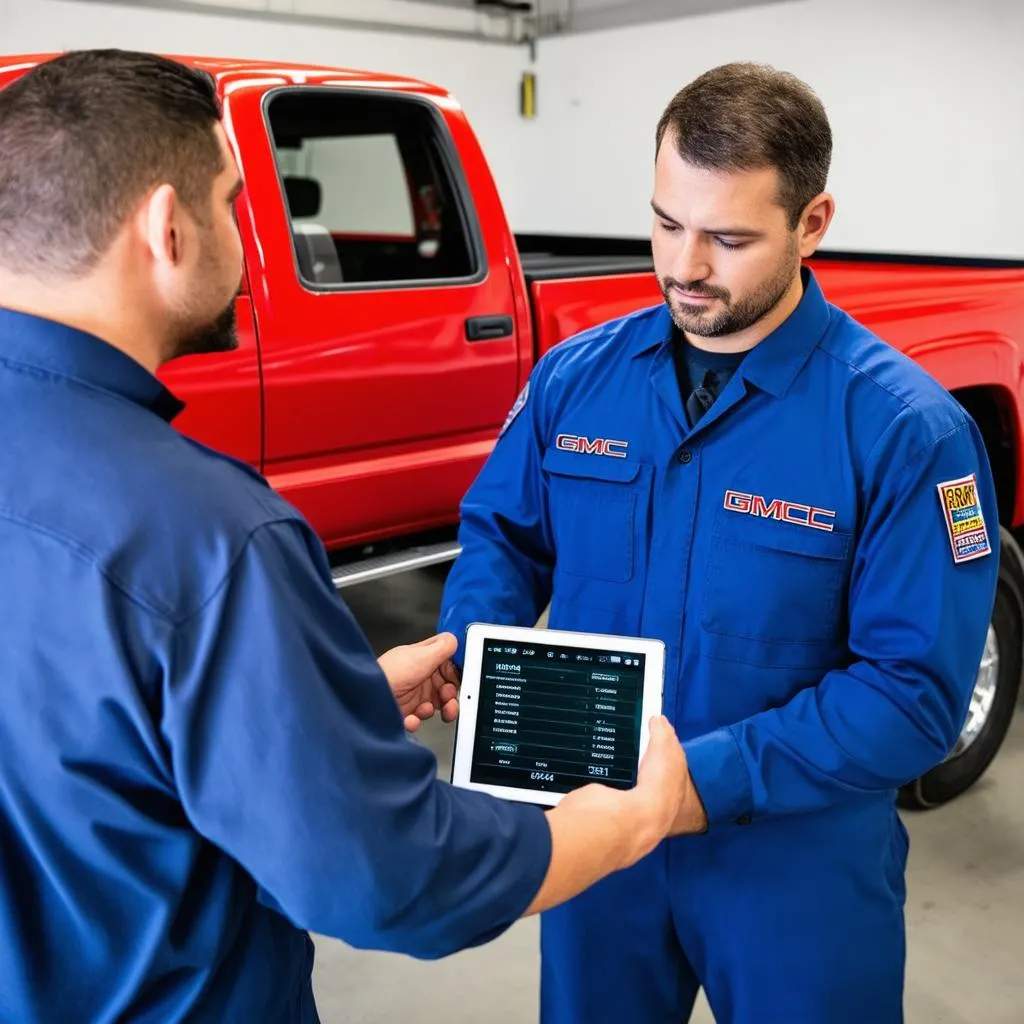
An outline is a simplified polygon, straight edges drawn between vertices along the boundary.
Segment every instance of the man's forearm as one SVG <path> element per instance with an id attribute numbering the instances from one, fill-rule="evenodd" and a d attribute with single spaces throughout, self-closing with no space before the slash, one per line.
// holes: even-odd
<path id="1" fill-rule="evenodd" d="M 546 814 L 552 841 L 551 859 L 544 882 L 524 916 L 542 912 L 570 899 L 613 872 L 627 868 L 653 850 L 664 834 L 656 822 L 624 794 L 594 787 L 588 792 L 578 791 Z"/>
<path id="2" fill-rule="evenodd" d="M 694 783 L 706 809 L 710 827 L 779 815 L 816 812 L 856 795 L 888 792 L 921 774 L 940 761 L 955 739 L 961 704 L 966 705 L 966 688 L 959 705 L 952 671 L 937 685 L 926 685 L 928 666 L 880 667 L 872 662 L 861 661 L 827 674 L 821 684 L 798 691 L 791 700 L 686 742 L 685 747 Z"/>

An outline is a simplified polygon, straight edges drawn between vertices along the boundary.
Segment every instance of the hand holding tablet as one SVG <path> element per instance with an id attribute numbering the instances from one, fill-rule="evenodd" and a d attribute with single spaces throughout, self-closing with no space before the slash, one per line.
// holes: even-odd
<path id="1" fill-rule="evenodd" d="M 649 720 L 661 713 L 664 669 L 664 646 L 660 641 L 574 632 L 475 624 L 468 629 L 452 775 L 454 785 L 514 800 L 554 806 L 568 793 L 594 782 L 621 790 L 633 789 L 649 739 Z"/>
<path id="2" fill-rule="evenodd" d="M 566 901 L 613 872 L 630 867 L 653 850 L 663 839 L 689 829 L 687 810 L 694 796 L 684 753 L 672 725 L 661 714 L 664 648 L 658 641 L 613 636 L 473 624 L 467 634 L 452 780 L 454 785 L 510 800 L 545 805 L 553 852 L 543 884 L 524 914 L 540 913 Z"/>

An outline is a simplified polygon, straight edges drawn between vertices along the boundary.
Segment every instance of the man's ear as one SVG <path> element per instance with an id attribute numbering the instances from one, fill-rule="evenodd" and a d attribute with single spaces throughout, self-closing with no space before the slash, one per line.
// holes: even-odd
<path id="1" fill-rule="evenodd" d="M 148 198 L 143 211 L 143 228 L 146 242 L 155 261 L 169 267 L 175 267 L 181 261 L 181 206 L 173 186 L 165 184 L 155 189 Z"/>
<path id="2" fill-rule="evenodd" d="M 828 193 L 821 193 L 809 203 L 802 214 L 800 226 L 800 255 L 804 258 L 810 257 L 820 246 L 835 214 L 835 199 Z"/>

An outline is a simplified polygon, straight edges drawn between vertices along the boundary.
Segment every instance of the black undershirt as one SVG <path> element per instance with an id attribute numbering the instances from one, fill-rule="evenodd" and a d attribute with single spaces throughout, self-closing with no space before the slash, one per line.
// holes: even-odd
<path id="1" fill-rule="evenodd" d="M 730 353 L 711 352 L 695 348 L 680 331 L 675 331 L 673 337 L 673 357 L 682 400 L 689 425 L 692 429 L 721 393 L 728 381 L 745 357 L 746 352 Z"/>

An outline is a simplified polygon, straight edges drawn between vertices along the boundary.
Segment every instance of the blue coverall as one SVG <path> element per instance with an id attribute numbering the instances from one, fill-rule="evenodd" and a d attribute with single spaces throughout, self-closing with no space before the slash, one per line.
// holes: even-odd
<path id="1" fill-rule="evenodd" d="M 533 626 L 550 598 L 550 627 L 653 637 L 667 644 L 665 710 L 681 737 L 710 824 L 706 833 L 669 840 L 646 859 L 543 917 L 541 1019 L 546 1024 L 680 1024 L 703 984 L 719 1024 L 892 1024 L 902 1019 L 906 832 L 894 806 L 895 789 L 941 761 L 963 725 L 993 606 L 998 560 L 998 521 L 993 483 L 979 431 L 960 406 L 921 369 L 828 302 L 807 269 L 797 311 L 750 352 L 695 429 L 688 429 L 672 359 L 672 321 L 664 304 L 595 328 L 554 348 L 540 361 L 462 507 L 461 554 L 449 577 L 439 624 L 461 638 L 471 620 Z"/>
<path id="2" fill-rule="evenodd" d="M 520 915 L 542 883 L 550 857 L 550 835 L 540 809 L 503 803 L 438 782 L 434 755 L 406 737 L 400 712 L 371 649 L 334 591 L 322 548 L 307 524 L 252 471 L 186 438 L 170 424 L 182 406 L 145 368 L 93 336 L 14 312 L 0 310 L 0 623 L 0 1021 L 22 1024 L 174 1024 L 311 1024 L 317 1019 L 311 988 L 313 948 L 307 929 L 363 946 L 434 958 L 494 937 Z"/>

